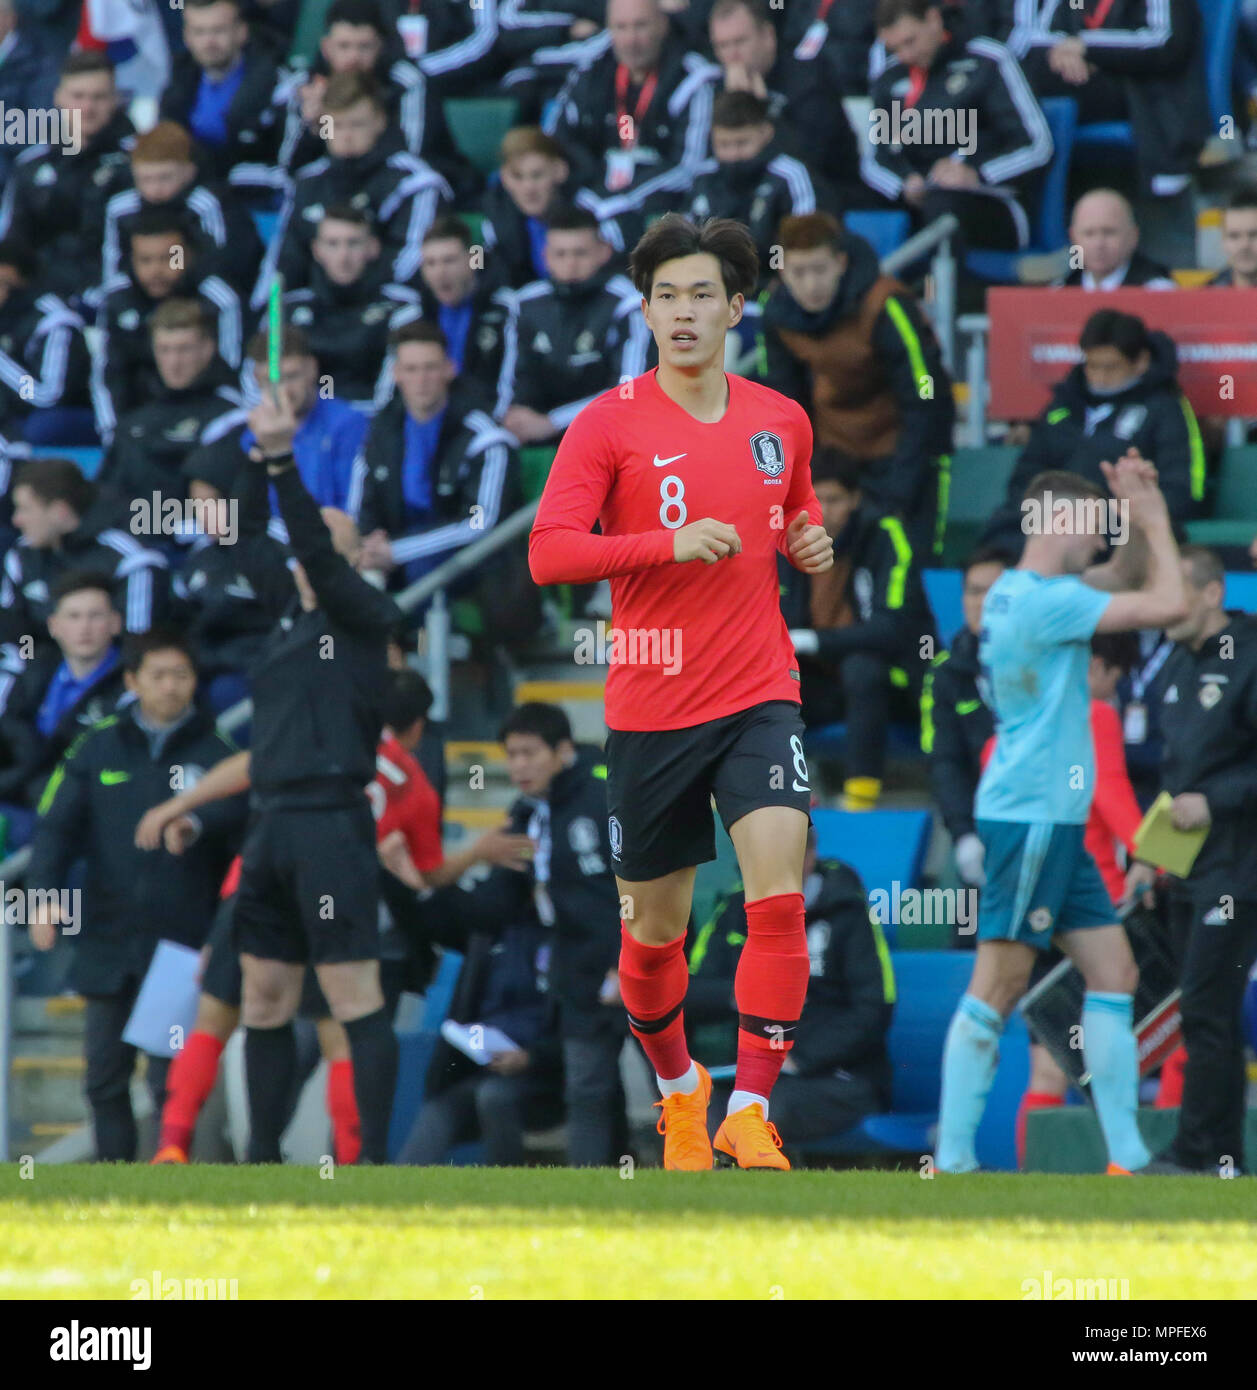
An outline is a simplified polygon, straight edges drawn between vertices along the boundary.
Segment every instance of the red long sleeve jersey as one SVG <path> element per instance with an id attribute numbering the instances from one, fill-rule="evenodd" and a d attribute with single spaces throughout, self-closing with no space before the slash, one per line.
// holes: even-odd
<path id="1" fill-rule="evenodd" d="M 563 438 L 545 487 L 530 538 L 530 570 L 538 585 L 611 581 L 613 620 L 593 658 L 609 661 L 605 706 L 608 727 L 623 731 L 677 729 L 708 722 L 769 700 L 800 700 L 797 663 L 779 604 L 778 554 L 785 553 L 786 527 L 803 510 L 818 525 L 822 514 L 811 483 L 812 429 L 803 408 L 781 394 L 743 378 L 728 375 L 729 403 L 719 423 L 701 423 L 662 391 L 653 370 L 598 397 L 577 416 Z M 674 535 L 681 527 L 705 517 L 734 525 L 743 551 L 712 564 L 674 561 Z M 603 534 L 591 534 L 596 519 Z"/>

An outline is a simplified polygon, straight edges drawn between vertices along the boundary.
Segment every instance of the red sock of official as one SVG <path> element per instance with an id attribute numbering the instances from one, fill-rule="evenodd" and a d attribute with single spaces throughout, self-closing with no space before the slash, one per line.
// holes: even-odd
<path id="1" fill-rule="evenodd" d="M 337 1165 L 351 1165 L 357 1162 L 361 1149 L 361 1127 L 355 1092 L 352 1059 L 346 1058 L 331 1062 L 328 1073 L 326 1102 L 333 1129 L 333 1155 Z"/>
<path id="2" fill-rule="evenodd" d="M 770 896 L 746 903 L 748 930 L 735 975 L 735 999 L 739 1013 L 739 1024 L 735 1089 L 768 1097 L 793 1042 L 792 1034 L 803 1010 L 810 969 L 806 935 L 804 899 L 802 892 Z"/>
<path id="3" fill-rule="evenodd" d="M 198 1116 L 216 1081 L 219 1059 L 225 1045 L 223 1041 L 206 1032 L 194 1031 L 187 1038 L 184 1046 L 172 1063 L 167 1077 L 167 1098 L 163 1110 L 158 1150 L 172 1145 L 188 1153 Z"/>
<path id="4" fill-rule="evenodd" d="M 1019 1169 L 1024 1168 L 1027 1114 L 1034 1109 L 1057 1107 L 1064 1104 L 1064 1097 L 1051 1093 L 1044 1093 L 1027 1090 L 1022 1096 L 1016 1118 L 1015 1139 Z"/>
<path id="5" fill-rule="evenodd" d="M 684 953 L 684 935 L 664 945 L 643 944 L 634 939 L 622 922 L 619 985 L 631 1029 L 641 1044 L 658 1077 L 668 1081 L 684 1076 L 692 1064 L 684 1033 L 683 1006 L 688 984 L 688 968 Z"/>
<path id="6" fill-rule="evenodd" d="M 1181 1045 L 1163 1063 L 1159 1088 L 1154 1108 L 1176 1108 L 1181 1105 L 1184 1081 L 1184 1074 L 1187 1058 L 1187 1049 Z"/>

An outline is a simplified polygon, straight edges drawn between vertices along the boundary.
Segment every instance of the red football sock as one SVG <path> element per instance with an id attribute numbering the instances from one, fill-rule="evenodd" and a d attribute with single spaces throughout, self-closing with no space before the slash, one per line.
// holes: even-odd
<path id="1" fill-rule="evenodd" d="M 791 1035 L 803 1011 L 810 969 L 805 923 L 804 894 L 788 892 L 745 903 L 748 930 L 735 975 L 735 999 L 739 1013 L 739 1024 L 735 1089 L 768 1097 L 794 1040 Z"/>
<path id="2" fill-rule="evenodd" d="M 361 1136 L 360 1119 L 355 1095 L 352 1059 L 346 1058 L 330 1063 L 327 1082 L 326 1104 L 333 1128 L 333 1147 L 335 1162 L 339 1165 L 351 1165 L 357 1162 L 361 1149 Z"/>
<path id="3" fill-rule="evenodd" d="M 1058 1107 L 1064 1104 L 1064 1097 L 1051 1093 L 1044 1093 L 1027 1090 L 1022 1096 L 1016 1118 L 1015 1138 L 1019 1169 L 1024 1168 L 1025 1158 L 1026 1126 L 1028 1113 L 1033 1109 Z"/>
<path id="4" fill-rule="evenodd" d="M 1162 1066 L 1160 1084 L 1154 1108 L 1175 1108 L 1181 1106 L 1187 1053 L 1186 1047 L 1181 1045 L 1171 1053 Z"/>
<path id="5" fill-rule="evenodd" d="M 638 1039 L 658 1077 L 668 1081 L 682 1076 L 690 1069 L 691 1061 L 684 1033 L 683 1006 L 688 984 L 688 968 L 684 952 L 684 935 L 662 946 L 636 942 L 622 922 L 619 983 L 631 1030 Z"/>
<path id="6" fill-rule="evenodd" d="M 175 1145 L 187 1155 L 199 1113 L 216 1082 L 219 1059 L 225 1044 L 212 1034 L 193 1030 L 171 1065 L 167 1080 L 167 1098 L 163 1109 L 159 1148 Z"/>

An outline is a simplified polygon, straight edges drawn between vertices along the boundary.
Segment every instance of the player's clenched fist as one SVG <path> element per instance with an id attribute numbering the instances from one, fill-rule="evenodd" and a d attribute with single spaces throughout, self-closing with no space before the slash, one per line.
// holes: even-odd
<path id="1" fill-rule="evenodd" d="M 742 544 L 734 526 L 707 517 L 679 529 L 674 535 L 674 560 L 679 563 L 700 559 L 709 564 L 727 556 L 741 552 Z"/>
<path id="2" fill-rule="evenodd" d="M 787 533 L 788 550 L 792 564 L 801 571 L 814 574 L 823 573 L 833 566 L 833 541 L 823 526 L 810 523 L 807 511 L 802 511 L 792 521 Z"/>

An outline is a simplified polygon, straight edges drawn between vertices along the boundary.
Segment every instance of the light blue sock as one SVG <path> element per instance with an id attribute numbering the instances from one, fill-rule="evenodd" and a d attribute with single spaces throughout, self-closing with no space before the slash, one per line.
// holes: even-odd
<path id="1" fill-rule="evenodd" d="M 1082 1016 L 1084 1062 L 1091 1077 L 1091 1093 L 1104 1136 L 1110 1161 L 1130 1171 L 1144 1167 L 1151 1157 L 1140 1135 L 1136 1120 L 1138 1105 L 1138 1065 L 1136 1040 L 1133 1031 L 1133 999 L 1130 994 L 1087 991 L 1085 995 Z"/>
<path id="2" fill-rule="evenodd" d="M 1000 1037 L 1004 1026 L 1004 1019 L 993 1007 L 966 993 L 959 1004 L 948 1031 L 943 1058 L 941 1099 L 935 1168 L 945 1172 L 965 1172 L 978 1168 L 975 1148 L 975 1137 L 998 1066 Z"/>

